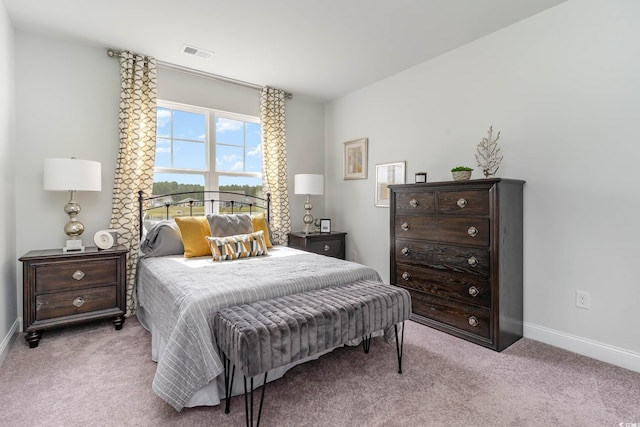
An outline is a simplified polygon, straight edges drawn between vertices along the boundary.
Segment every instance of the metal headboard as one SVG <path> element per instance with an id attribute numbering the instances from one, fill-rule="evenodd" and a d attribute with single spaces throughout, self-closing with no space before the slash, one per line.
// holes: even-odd
<path id="1" fill-rule="evenodd" d="M 248 207 L 248 213 L 251 214 L 255 211 L 265 212 L 267 221 L 270 222 L 270 206 L 271 198 L 268 192 L 265 198 L 230 191 L 208 190 L 201 191 L 181 192 L 159 195 L 144 198 L 142 190 L 138 192 L 139 221 L 140 227 L 140 239 L 142 236 L 145 213 L 151 210 L 165 209 L 164 219 L 170 219 L 170 207 L 177 206 L 185 207 L 189 212 L 189 216 L 193 216 L 194 208 L 207 203 L 210 207 L 210 211 L 214 211 L 216 202 L 219 206 L 223 203 L 227 205 L 230 213 L 240 212 L 244 207 Z M 188 200 L 180 200 L 176 201 L 174 196 L 186 197 L 190 195 L 203 195 L 203 200 L 198 200 L 191 198 Z M 145 202 L 149 202 L 149 206 L 144 208 Z"/>

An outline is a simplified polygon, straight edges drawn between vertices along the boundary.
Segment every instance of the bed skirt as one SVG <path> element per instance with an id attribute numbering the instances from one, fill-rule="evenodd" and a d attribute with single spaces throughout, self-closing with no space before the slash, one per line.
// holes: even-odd
<path id="1" fill-rule="evenodd" d="M 218 406 L 225 395 L 224 384 L 224 374 L 221 374 L 212 381 L 197 391 L 188 401 L 184 406 L 186 407 L 209 406 Z M 151 357 L 154 362 L 158 362 L 162 356 L 166 344 L 159 333 L 155 333 L 155 326 L 143 308 L 139 306 L 136 311 L 136 315 L 141 325 L 151 333 L 152 340 Z M 318 359 L 321 356 L 334 350 L 336 348 L 332 348 L 290 364 L 268 371 L 268 382 L 281 378 L 288 370 L 297 365 L 309 361 Z M 242 375 L 239 375 L 235 377 L 232 387 L 232 396 L 244 394 L 244 383 Z M 264 375 L 258 375 L 254 381 L 254 389 L 262 385 Z M 348 345 L 359 345 L 361 339 L 350 341 Z M 380 331 L 373 336 L 379 336 L 384 333 Z"/>

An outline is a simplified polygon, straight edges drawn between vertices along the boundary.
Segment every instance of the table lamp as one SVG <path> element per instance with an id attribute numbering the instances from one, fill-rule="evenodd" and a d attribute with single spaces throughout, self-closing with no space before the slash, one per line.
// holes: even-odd
<path id="1" fill-rule="evenodd" d="M 82 252 L 85 249 L 79 236 L 84 232 L 84 225 L 78 220 L 77 216 L 81 210 L 79 204 L 75 201 L 74 196 L 76 191 L 101 191 L 101 163 L 94 161 L 77 159 L 75 158 L 51 158 L 45 159 L 44 170 L 44 189 L 50 191 L 70 191 L 70 199 L 63 209 L 69 216 L 69 220 L 64 227 L 64 231 L 69 237 L 62 252 L 78 251 Z"/>
<path id="2" fill-rule="evenodd" d="M 311 224 L 313 224 L 313 218 L 311 214 L 312 206 L 310 199 L 310 195 L 323 195 L 324 181 L 323 175 L 317 174 L 296 174 L 294 177 L 294 190 L 295 194 L 306 194 L 307 196 L 306 202 L 304 206 L 306 213 L 303 219 L 305 226 L 304 232 L 308 235 L 311 231 Z"/>

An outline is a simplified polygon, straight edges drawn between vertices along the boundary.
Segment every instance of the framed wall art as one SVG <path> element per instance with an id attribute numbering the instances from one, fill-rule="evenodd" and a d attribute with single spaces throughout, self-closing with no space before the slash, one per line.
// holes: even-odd
<path id="1" fill-rule="evenodd" d="M 397 184 L 405 184 L 405 161 L 401 161 L 402 162 L 386 163 L 376 165 L 375 203 L 375 206 L 380 207 L 390 207 L 390 191 L 387 186 Z"/>
<path id="2" fill-rule="evenodd" d="M 367 179 L 367 149 L 368 139 L 366 138 L 350 141 L 344 143 L 344 180 L 357 179 Z"/>

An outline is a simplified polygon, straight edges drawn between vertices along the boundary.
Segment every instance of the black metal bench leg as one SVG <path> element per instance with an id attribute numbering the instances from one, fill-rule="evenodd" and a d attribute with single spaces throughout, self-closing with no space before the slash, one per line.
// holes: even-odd
<path id="1" fill-rule="evenodd" d="M 367 335 L 368 336 L 363 337 L 363 342 L 362 340 L 363 345 L 364 353 L 367 354 L 369 353 L 371 340 L 371 334 Z"/>
<path id="2" fill-rule="evenodd" d="M 403 350 L 404 334 L 404 320 L 402 323 L 401 341 L 399 343 L 398 335 L 397 324 L 394 325 L 397 352 L 398 362 L 398 373 L 402 375 L 402 354 Z"/>
<path id="3" fill-rule="evenodd" d="M 267 373 L 265 372 L 264 380 L 263 382 L 261 396 L 258 414 L 256 427 L 260 427 L 259 426 L 263 404 L 265 391 L 267 383 Z"/>
<path id="4" fill-rule="evenodd" d="M 248 378 L 244 377 L 244 391 L 245 403 L 245 407 L 246 427 L 250 427 L 249 420 L 249 405 L 248 401 L 247 384 L 247 379 Z M 253 420 L 252 422 L 253 414 L 253 409 L 251 406 L 251 427 L 253 422 Z M 253 385 L 253 383 L 250 384 Z"/>
<path id="5" fill-rule="evenodd" d="M 244 376 L 245 407 L 246 425 L 248 427 L 253 426 L 254 403 L 254 399 L 253 395 L 254 387 L 253 376 L 250 380 L 250 391 L 247 390 L 247 378 Z M 262 387 L 261 395 L 258 413 L 256 423 L 256 427 L 260 427 L 259 426 L 267 381 L 267 373 L 265 373 L 264 380 Z M 250 394 L 250 397 L 247 395 Z"/>
<path id="6" fill-rule="evenodd" d="M 226 414 L 230 413 L 230 403 L 232 387 L 235 374 L 235 366 L 234 364 L 231 370 L 231 376 L 229 379 L 229 370 L 232 364 L 230 360 L 226 356 L 223 352 L 222 354 L 223 356 L 224 370 L 225 392 L 225 412 Z"/>

